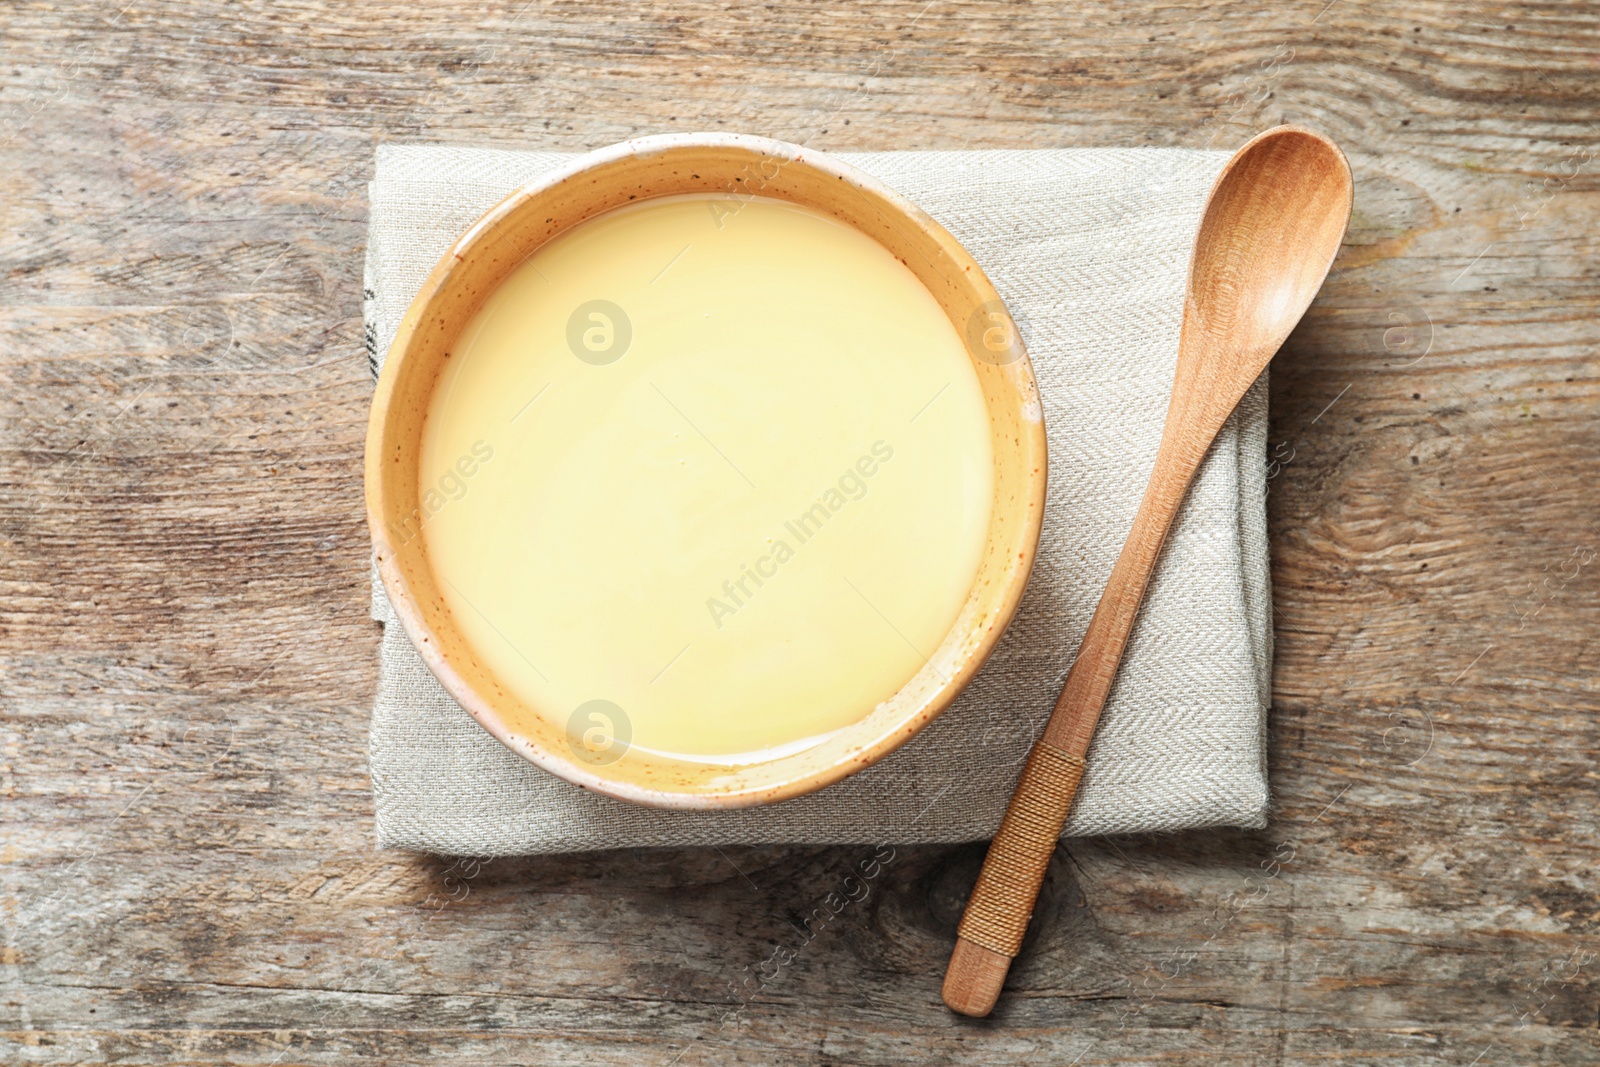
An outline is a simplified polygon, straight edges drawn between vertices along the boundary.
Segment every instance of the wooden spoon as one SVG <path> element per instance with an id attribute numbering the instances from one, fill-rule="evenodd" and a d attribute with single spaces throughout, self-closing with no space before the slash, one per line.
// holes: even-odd
<path id="1" fill-rule="evenodd" d="M 1285 125 L 1263 132 L 1244 145 L 1223 169 L 1210 192 L 1192 253 L 1174 385 L 1163 434 L 1147 490 L 1042 737 L 1034 746 L 966 908 L 943 987 L 943 1001 L 956 1012 L 981 1017 L 991 1012 L 1025 932 L 1047 867 L 1069 813 L 1091 741 L 1167 533 L 1196 472 L 1220 428 L 1302 316 L 1323 281 L 1342 240 L 1350 216 L 1353 185 L 1348 163 L 1333 142 L 1308 129 Z"/>

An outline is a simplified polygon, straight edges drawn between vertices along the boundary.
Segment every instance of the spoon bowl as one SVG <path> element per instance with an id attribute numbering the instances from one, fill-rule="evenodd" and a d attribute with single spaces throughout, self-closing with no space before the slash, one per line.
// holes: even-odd
<path id="1" fill-rule="evenodd" d="M 1187 417 L 1204 416 L 1219 428 L 1295 327 L 1319 289 L 1339 249 L 1353 206 L 1353 180 L 1345 156 L 1330 140 L 1306 128 L 1285 125 L 1263 132 L 1242 146 L 1217 177 L 1203 213 L 1192 254 L 1173 399 L 1163 438 L 1175 436 L 1172 415 L 1182 410 Z M 1206 405 L 1192 413 L 1178 403 L 1203 397 Z"/>

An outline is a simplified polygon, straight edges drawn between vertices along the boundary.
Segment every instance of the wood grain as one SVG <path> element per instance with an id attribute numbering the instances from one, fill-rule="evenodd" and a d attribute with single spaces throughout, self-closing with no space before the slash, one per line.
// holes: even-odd
<path id="1" fill-rule="evenodd" d="M 1600 12 L 1577 4 L 824 4 L 177 4 L 8 5 L 0 70 L 0 668 L 0 1058 L 13 1063 L 844 1063 L 1589 1064 L 1599 1060 L 1595 633 L 1600 622 L 1600 412 L 1596 58 Z M 374 851 L 363 735 L 376 677 L 359 464 L 370 381 L 361 352 L 360 265 L 373 145 L 383 139 L 582 149 L 642 133 L 701 128 L 751 131 L 834 149 L 1160 144 L 1229 147 L 1278 121 L 1306 122 L 1344 145 L 1357 171 L 1356 217 L 1333 277 L 1274 367 L 1269 508 L 1277 617 L 1271 762 L 1277 809 L 1269 829 L 1071 842 L 1056 855 L 1029 941 L 992 1019 L 957 1020 L 938 1003 L 939 978 L 984 846 L 900 848 L 813 939 L 796 927 L 876 851 L 859 847 L 649 851 L 475 864 Z"/>

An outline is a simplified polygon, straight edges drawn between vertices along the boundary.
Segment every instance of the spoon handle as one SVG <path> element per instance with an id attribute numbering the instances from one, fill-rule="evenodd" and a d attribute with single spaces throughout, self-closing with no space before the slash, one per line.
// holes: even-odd
<path id="1" fill-rule="evenodd" d="M 1085 766 L 1084 760 L 1165 538 L 1205 450 L 1164 438 L 1143 500 L 1040 740 L 1034 745 L 967 904 L 943 987 L 942 998 L 953 1011 L 974 1016 L 988 1015 L 998 997 L 1012 959 L 1020 949 L 1042 882 L 1070 810 Z"/>

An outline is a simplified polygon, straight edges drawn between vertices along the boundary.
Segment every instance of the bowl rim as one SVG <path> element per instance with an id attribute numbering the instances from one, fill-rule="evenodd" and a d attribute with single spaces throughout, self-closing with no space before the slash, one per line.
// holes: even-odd
<path id="1" fill-rule="evenodd" d="M 764 805 L 812 793 L 872 765 L 896 750 L 948 709 L 984 665 L 1013 620 L 1031 575 L 1041 534 L 1047 482 L 1047 441 L 1036 377 L 1019 331 L 1016 340 L 1019 411 L 1018 447 L 1032 465 L 1016 502 L 1019 564 L 1012 564 L 992 621 L 967 648 L 957 669 L 936 690 L 872 743 L 813 770 L 784 780 L 723 791 L 678 791 L 597 773 L 585 764 L 513 732 L 495 706 L 455 668 L 423 614 L 388 531 L 389 485 L 383 460 L 388 416 L 400 395 L 396 383 L 428 319 L 428 308 L 450 282 L 453 269 L 530 201 L 604 166 L 679 151 L 729 149 L 808 166 L 889 204 L 951 257 L 972 289 L 1005 307 L 989 279 L 964 246 L 930 215 L 879 180 L 833 156 L 776 139 L 745 134 L 694 132 L 653 135 L 631 139 L 576 156 L 517 188 L 488 210 L 442 255 L 405 312 L 388 349 L 371 403 L 364 455 L 365 504 L 376 567 L 393 615 L 426 666 L 447 692 L 492 737 L 535 766 L 584 789 L 645 807 L 685 810 L 725 810 Z M 539 244 L 614 209 L 615 205 L 591 211 L 544 238 Z M 761 188 L 745 188 L 734 195 L 762 195 Z M 793 757 L 780 757 L 740 766 L 753 767 Z M 679 194 L 661 193 L 640 197 L 637 202 Z"/>

